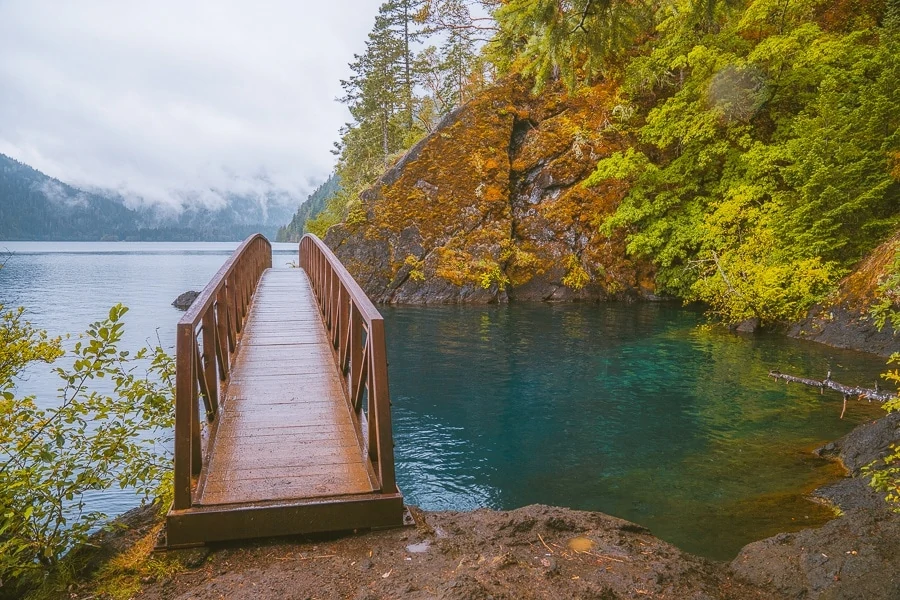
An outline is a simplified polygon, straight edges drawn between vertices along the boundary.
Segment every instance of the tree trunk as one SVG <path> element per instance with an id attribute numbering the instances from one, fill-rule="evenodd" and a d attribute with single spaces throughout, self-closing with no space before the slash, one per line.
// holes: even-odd
<path id="1" fill-rule="evenodd" d="M 861 399 L 874 400 L 880 402 L 885 402 L 896 396 L 896 393 L 878 389 L 877 383 L 875 389 L 848 386 L 832 380 L 830 370 L 825 379 L 821 381 L 817 380 L 794 376 L 782 373 L 778 371 L 770 371 L 768 375 L 774 378 L 784 380 L 789 383 L 794 382 L 818 388 L 823 391 L 827 388 L 842 393 L 845 398 L 855 396 Z"/>

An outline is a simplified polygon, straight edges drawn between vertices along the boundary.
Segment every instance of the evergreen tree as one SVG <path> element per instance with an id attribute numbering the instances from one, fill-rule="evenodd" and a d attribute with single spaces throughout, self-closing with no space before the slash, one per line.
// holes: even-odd
<path id="1" fill-rule="evenodd" d="M 475 26 L 464 0 L 390 0 L 380 6 L 363 54 L 355 56 L 350 66 L 352 75 L 341 83 L 345 95 L 340 100 L 347 104 L 354 121 L 342 127 L 340 140 L 333 151 L 338 157 L 336 171 L 342 184 L 318 216 L 309 222 L 310 230 L 321 235 L 331 225 L 343 219 L 358 200 L 358 194 L 377 178 L 397 155 L 430 131 L 440 118 L 469 97 L 470 90 L 483 82 L 484 77 L 476 72 L 479 68 L 477 41 L 473 34 L 481 25 Z M 415 48 L 428 36 L 440 39 L 441 47 L 430 46 L 417 53 Z"/>
<path id="2" fill-rule="evenodd" d="M 574 0 L 563 2 L 556 0 L 510 0 L 501 4 L 494 14 L 500 29 L 492 47 L 492 56 L 502 67 L 534 77 L 538 91 L 548 81 L 561 77 L 571 90 L 580 82 L 589 82 L 602 75 L 612 58 L 633 45 L 638 36 L 652 29 L 656 2 L 635 2 L 631 0 Z"/>

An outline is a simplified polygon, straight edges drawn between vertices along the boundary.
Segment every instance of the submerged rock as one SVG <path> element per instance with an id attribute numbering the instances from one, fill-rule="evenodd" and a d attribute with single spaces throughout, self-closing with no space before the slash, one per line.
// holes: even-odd
<path id="1" fill-rule="evenodd" d="M 877 420 L 859 425 L 849 433 L 841 438 L 824 446 L 816 451 L 819 456 L 838 459 L 854 476 L 859 475 L 862 467 L 886 455 L 889 451 L 891 445 L 900 442 L 900 413 L 891 413 Z"/>
<path id="2" fill-rule="evenodd" d="M 187 310 L 193 303 L 199 295 L 199 292 L 195 291 L 187 291 L 178 296 L 172 303 L 173 306 L 180 310 Z"/>
<path id="3" fill-rule="evenodd" d="M 751 319 L 747 319 L 737 324 L 734 329 L 738 332 L 743 333 L 755 333 L 758 329 L 760 325 L 760 318 L 752 318 Z"/>
<path id="4" fill-rule="evenodd" d="M 820 528 L 804 530 L 793 534 L 780 534 L 745 546 L 731 566 L 739 576 L 758 584 L 771 584 L 781 593 L 791 598 L 855 599 L 864 600 L 900 598 L 900 514 L 890 511 L 884 501 L 884 494 L 874 491 L 862 476 L 862 467 L 880 459 L 889 451 L 890 445 L 900 441 L 900 414 L 894 413 L 873 422 L 860 425 L 843 437 L 817 450 L 817 455 L 841 461 L 850 473 L 849 477 L 816 490 L 813 495 L 839 508 L 844 514 Z"/>
<path id="5" fill-rule="evenodd" d="M 877 461 L 889 453 L 891 446 L 900 442 L 900 413 L 892 413 L 872 422 L 861 424 L 845 436 L 816 450 L 815 453 L 819 456 L 840 461 L 849 472 L 848 477 L 815 490 L 813 496 L 830 504 L 847 513 L 859 509 L 865 509 L 879 511 L 885 508 L 885 493 L 875 491 L 868 483 L 862 472 L 863 467 L 870 464 L 878 465 Z"/>

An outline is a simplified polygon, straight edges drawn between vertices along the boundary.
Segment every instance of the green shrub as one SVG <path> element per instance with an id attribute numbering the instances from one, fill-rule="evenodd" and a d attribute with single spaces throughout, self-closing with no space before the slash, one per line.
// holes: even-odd
<path id="1" fill-rule="evenodd" d="M 872 306 L 872 314 L 879 327 L 890 324 L 896 332 L 900 329 L 900 249 L 898 249 L 886 275 L 879 284 L 879 300 Z M 876 489 L 887 493 L 886 499 L 895 511 L 900 512 L 900 444 L 895 444 L 888 455 L 864 468 L 864 473 L 870 477 L 870 484 Z M 882 377 L 900 386 L 900 368 L 887 371 Z M 884 408 L 890 412 L 900 411 L 900 394 L 884 404 Z M 900 364 L 900 353 L 893 353 L 887 364 Z"/>
<path id="2" fill-rule="evenodd" d="M 161 493 L 160 486 L 171 466 L 168 438 L 173 427 L 174 361 L 159 347 L 143 349 L 133 356 L 119 348 L 125 328 L 121 319 L 128 309 L 120 304 L 111 308 L 107 318 L 91 325 L 69 353 L 73 360 L 71 366 L 53 368 L 61 383 L 58 400 L 53 406 L 32 396 L 16 397 L 16 379 L 32 362 L 52 363 L 64 355 L 61 338 L 52 338 L 23 320 L 23 310 L 5 311 L 0 304 L 0 583 L 0 592 L 24 589 L 59 573 L 61 561 L 72 550 L 87 541 L 90 534 L 105 523 L 108 516 L 86 505 L 85 494 L 117 487 L 134 489 L 146 499 Z M 91 389 L 98 379 L 109 380 L 110 394 Z"/>

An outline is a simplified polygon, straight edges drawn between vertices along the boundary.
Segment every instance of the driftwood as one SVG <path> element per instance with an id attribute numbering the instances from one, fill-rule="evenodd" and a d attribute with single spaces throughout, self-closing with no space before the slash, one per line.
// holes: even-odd
<path id="1" fill-rule="evenodd" d="M 830 370 L 824 380 L 818 380 L 794 376 L 782 373 L 778 371 L 770 371 L 769 376 L 777 380 L 779 379 L 784 380 L 789 383 L 793 382 L 819 388 L 823 394 L 826 388 L 842 393 L 844 402 L 841 418 L 843 418 L 846 408 L 847 401 L 850 397 L 854 397 L 871 401 L 885 402 L 897 396 L 894 392 L 880 390 L 876 382 L 874 389 L 858 387 L 848 386 L 832 380 Z"/>

